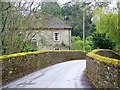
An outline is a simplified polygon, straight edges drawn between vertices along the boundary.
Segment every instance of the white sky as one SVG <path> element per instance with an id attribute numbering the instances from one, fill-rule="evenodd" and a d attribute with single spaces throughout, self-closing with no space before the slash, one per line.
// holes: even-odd
<path id="1" fill-rule="evenodd" d="M 109 5 L 112 9 L 112 7 L 117 7 L 117 4 L 115 0 L 113 0 L 111 4 Z"/>
<path id="2" fill-rule="evenodd" d="M 63 4 L 65 4 L 67 2 L 72 1 L 70 0 L 58 0 L 58 3 Z"/>

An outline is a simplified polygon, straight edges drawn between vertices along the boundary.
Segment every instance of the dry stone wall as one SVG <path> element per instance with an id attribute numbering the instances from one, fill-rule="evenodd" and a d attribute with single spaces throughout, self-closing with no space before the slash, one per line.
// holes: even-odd
<path id="1" fill-rule="evenodd" d="M 95 87 L 100 88 L 119 88 L 120 90 L 120 63 L 119 56 L 118 59 L 111 58 L 105 57 L 103 57 L 107 55 L 106 54 L 110 57 L 118 56 L 119 55 L 112 54 L 113 52 L 109 50 L 95 50 L 94 51 L 87 54 L 86 59 L 86 73 L 90 80 L 95 86 Z M 102 51 L 102 56 L 98 55 L 99 54 L 101 54 L 100 51 L 101 53 Z M 114 55 L 115 56 L 110 56 L 110 55 Z M 100 53 L 96 54 L 98 52 Z M 106 52 L 108 51 L 108 53 Z"/>
<path id="2" fill-rule="evenodd" d="M 0 61 L 2 62 L 2 79 L 0 83 L 5 84 L 10 82 L 21 77 L 33 72 L 41 69 L 42 68 L 46 67 L 50 65 L 57 64 L 55 63 L 60 63 L 65 61 L 74 60 L 85 59 L 86 57 L 86 53 L 81 51 L 36 51 L 38 52 L 33 52 L 21 53 L 9 55 L 3 56 L 0 57 Z"/>

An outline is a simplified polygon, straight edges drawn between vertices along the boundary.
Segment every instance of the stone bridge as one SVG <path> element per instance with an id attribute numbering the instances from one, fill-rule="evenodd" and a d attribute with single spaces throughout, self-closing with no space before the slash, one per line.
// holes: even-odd
<path id="1" fill-rule="evenodd" d="M 54 51 L 40 51 L 34 52 L 20 53 L 3 56 L 0 57 L 0 61 L 2 64 L 1 76 L 2 76 L 0 80 L 1 84 L 1 88 L 120 88 L 119 84 L 120 82 L 120 78 L 119 74 L 120 70 L 120 57 L 112 51 L 110 50 L 105 50 L 99 49 L 101 50 L 95 50 L 91 52 L 86 55 L 86 53 L 81 51 Z"/>

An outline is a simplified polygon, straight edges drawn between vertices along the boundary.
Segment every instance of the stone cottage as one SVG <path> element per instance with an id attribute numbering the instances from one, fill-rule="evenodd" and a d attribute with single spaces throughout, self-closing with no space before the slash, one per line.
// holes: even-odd
<path id="1" fill-rule="evenodd" d="M 28 35 L 30 32 L 32 36 L 32 40 L 35 44 L 39 51 L 40 50 L 70 50 L 71 48 L 71 31 L 72 27 L 68 25 L 62 20 L 56 17 L 52 16 L 48 16 L 46 17 L 45 17 L 40 20 L 44 21 L 39 25 L 29 29 L 29 30 L 26 31 L 26 35 Z"/>

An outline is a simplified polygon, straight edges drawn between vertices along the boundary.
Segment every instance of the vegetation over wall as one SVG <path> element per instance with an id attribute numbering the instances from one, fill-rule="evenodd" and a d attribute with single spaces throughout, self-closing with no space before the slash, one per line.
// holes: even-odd
<path id="1" fill-rule="evenodd" d="M 92 83 L 98 88 L 120 88 L 120 86 L 118 84 L 120 83 L 120 79 L 119 75 L 120 71 L 120 56 L 114 53 L 113 51 L 109 50 L 97 49 L 99 50 L 94 50 L 86 55 L 86 71 L 87 75 Z"/>
<path id="2" fill-rule="evenodd" d="M 21 77 L 38 70 L 40 69 L 48 66 L 51 65 L 58 63 L 60 63 L 66 61 L 72 60 L 85 59 L 86 55 L 86 53 L 81 51 L 67 51 L 63 50 L 63 51 L 56 50 L 54 51 L 43 51 L 31 52 L 27 52 L 14 54 L 2 56 L 0 58 L 0 62 L 2 62 L 2 79 L 0 83 L 5 84 L 11 81 Z"/>

